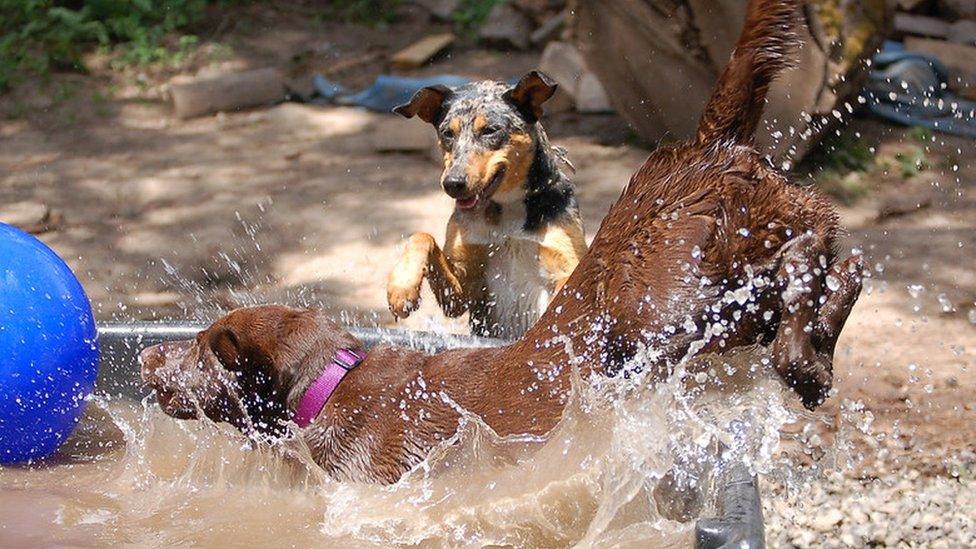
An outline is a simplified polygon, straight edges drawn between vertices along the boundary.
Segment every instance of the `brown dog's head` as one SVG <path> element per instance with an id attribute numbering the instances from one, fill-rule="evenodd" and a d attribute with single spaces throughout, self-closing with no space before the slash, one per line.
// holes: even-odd
<path id="1" fill-rule="evenodd" d="M 396 107 L 393 111 L 408 118 L 417 116 L 435 127 L 444 156 L 445 168 L 440 181 L 444 191 L 455 200 L 458 208 L 467 210 L 486 205 L 493 196 L 519 196 L 514 192 L 527 178 L 539 139 L 545 137 L 537 123 L 543 113 L 542 105 L 555 93 L 556 84 L 539 71 L 531 71 L 514 86 L 490 81 L 477 82 L 453 90 L 444 86 L 433 86 L 418 91 L 409 103 Z"/>
<path id="2" fill-rule="evenodd" d="M 202 413 L 213 421 L 230 423 L 245 433 L 281 434 L 284 430 L 283 422 L 291 418 L 291 407 L 307 387 L 329 362 L 339 348 L 359 348 L 360 342 L 345 330 L 316 311 L 276 306 L 260 306 L 235 310 L 217 321 L 193 340 L 160 344 L 143 350 L 140 355 L 143 379 L 156 391 L 159 404 L 168 415 L 181 419 L 196 419 Z"/>

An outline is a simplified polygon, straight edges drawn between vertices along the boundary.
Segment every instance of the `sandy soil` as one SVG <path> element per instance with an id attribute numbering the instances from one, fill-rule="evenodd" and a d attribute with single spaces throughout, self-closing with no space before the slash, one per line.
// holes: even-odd
<path id="1" fill-rule="evenodd" d="M 437 188 L 439 167 L 429 154 L 382 154 L 374 151 L 373 135 L 388 128 L 393 118 L 352 109 L 285 104 L 270 108 L 185 121 L 173 120 L 160 90 L 166 72 L 113 74 L 103 70 L 89 77 L 59 76 L 50 87 L 29 86 L 0 97 L 0 202 L 37 201 L 64 215 L 63 225 L 40 236 L 63 255 L 81 277 L 102 319 L 210 317 L 236 305 L 269 301 L 323 306 L 350 321 L 392 325 L 386 308 L 384 279 L 405 236 L 419 230 L 441 235 L 453 203 Z M 878 171 L 865 176 L 869 193 L 851 206 L 840 207 L 850 234 L 844 247 L 864 250 L 874 273 L 837 349 L 837 395 L 811 421 L 827 434 L 836 429 L 844 400 L 859 401 L 875 416 L 874 434 L 861 441 L 879 460 L 936 474 L 976 472 L 972 441 L 976 439 L 976 198 L 976 145 L 971 141 L 940 136 L 923 147 L 929 167 L 910 177 Z M 241 67 L 280 63 L 311 50 L 296 71 L 319 70 L 333 59 L 389 51 L 431 29 L 411 19 L 392 31 L 319 24 L 293 14 L 269 24 L 240 25 L 217 37 L 232 53 L 200 55 L 193 67 Z M 629 133 L 617 118 L 563 114 L 546 121 L 557 143 L 568 147 L 588 232 L 592 236 L 606 210 L 647 152 L 630 144 Z M 451 56 L 422 71 L 509 78 L 534 65 L 538 54 L 502 54 L 460 46 Z M 877 146 L 877 157 L 890 160 L 916 144 L 904 131 L 859 121 L 858 129 Z M 400 325 L 410 328 L 444 327 L 464 332 L 464 322 L 444 320 L 428 298 L 419 313 Z M 334 76 L 352 87 L 368 83 L 384 66 L 374 59 Z M 889 203 L 908 198 L 928 207 L 879 221 L 877 213 Z M 873 459 L 860 470 L 870 477 Z"/>

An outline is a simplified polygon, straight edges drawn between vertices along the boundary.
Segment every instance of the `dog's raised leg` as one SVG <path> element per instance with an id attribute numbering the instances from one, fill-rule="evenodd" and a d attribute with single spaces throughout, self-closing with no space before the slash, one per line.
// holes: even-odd
<path id="1" fill-rule="evenodd" d="M 419 307 L 421 286 L 425 275 L 444 314 L 450 317 L 457 317 L 464 313 L 468 306 L 461 278 L 455 273 L 457 265 L 453 263 L 429 233 L 415 233 L 408 241 L 403 253 L 388 278 L 387 293 L 389 309 L 398 318 L 405 318 Z"/>
<path id="2" fill-rule="evenodd" d="M 814 332 L 814 346 L 819 354 L 832 358 L 837 341 L 849 315 L 860 294 L 862 288 L 864 267 L 862 255 L 852 256 L 830 268 L 825 279 L 826 291 L 826 298 L 819 308 L 817 321 Z"/>
<path id="3" fill-rule="evenodd" d="M 539 248 L 539 257 L 541 266 L 549 278 L 552 284 L 552 297 L 559 293 L 586 252 L 586 246 L 582 223 L 576 216 L 561 223 L 554 223 L 544 231 Z"/>
<path id="4" fill-rule="evenodd" d="M 805 234 L 788 243 L 782 253 L 777 278 L 781 291 L 782 317 L 771 349 L 775 367 L 790 387 L 797 391 L 806 407 L 812 409 L 823 403 L 832 385 L 832 359 L 837 340 L 861 289 L 862 258 L 854 256 L 831 267 L 827 266 L 828 253 L 821 239 L 813 234 Z"/>

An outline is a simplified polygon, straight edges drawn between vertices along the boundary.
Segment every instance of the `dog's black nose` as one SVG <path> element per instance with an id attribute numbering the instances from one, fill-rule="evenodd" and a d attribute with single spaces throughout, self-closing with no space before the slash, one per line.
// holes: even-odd
<path id="1" fill-rule="evenodd" d="M 443 181 L 443 187 L 445 192 L 451 197 L 457 199 L 465 197 L 467 188 L 466 181 L 464 178 L 451 178 Z"/>

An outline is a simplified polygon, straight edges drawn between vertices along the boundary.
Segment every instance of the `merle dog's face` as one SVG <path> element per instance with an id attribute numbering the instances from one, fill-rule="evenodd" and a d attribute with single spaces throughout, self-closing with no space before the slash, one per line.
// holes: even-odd
<path id="1" fill-rule="evenodd" d="M 193 340 L 165 343 L 147 348 L 140 353 L 143 379 L 155 390 L 158 403 L 166 414 L 179 419 L 197 419 L 202 415 L 216 422 L 227 422 L 246 433 L 258 432 L 275 435 L 284 432 L 284 422 L 289 419 L 288 398 L 297 381 L 307 375 L 307 367 L 325 364 L 339 347 L 359 348 L 358 341 L 344 329 L 314 311 L 278 306 L 260 306 L 235 310 L 217 321 Z"/>
<path id="2" fill-rule="evenodd" d="M 494 197 L 512 195 L 526 179 L 535 153 L 538 134 L 535 129 L 542 112 L 542 104 L 553 95 L 557 86 L 541 73 L 534 71 L 526 75 L 513 87 L 499 82 L 485 81 L 472 84 L 454 90 L 441 86 L 425 88 L 419 91 L 409 103 L 396 108 L 395 112 L 407 117 L 417 116 L 435 127 L 444 156 L 444 171 L 440 180 L 444 191 L 456 201 L 458 208 L 466 210 L 484 206 Z"/>

